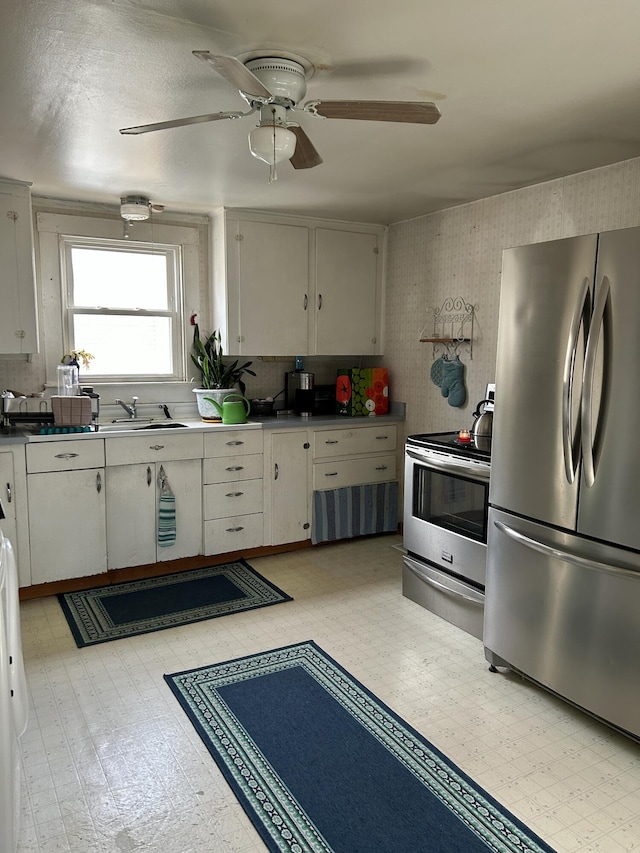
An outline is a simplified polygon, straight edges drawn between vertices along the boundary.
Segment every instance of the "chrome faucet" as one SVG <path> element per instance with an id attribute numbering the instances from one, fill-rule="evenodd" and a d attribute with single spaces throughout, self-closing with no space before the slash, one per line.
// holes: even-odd
<path id="1" fill-rule="evenodd" d="M 137 416 L 137 411 L 136 406 L 138 397 L 133 395 L 131 404 L 129 405 L 125 403 L 121 400 L 117 398 L 115 401 L 118 404 L 126 411 L 131 419 L 135 419 Z"/>

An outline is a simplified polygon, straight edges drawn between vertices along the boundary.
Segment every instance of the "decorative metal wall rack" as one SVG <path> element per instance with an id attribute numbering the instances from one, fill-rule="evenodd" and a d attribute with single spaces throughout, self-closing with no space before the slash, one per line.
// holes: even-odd
<path id="1" fill-rule="evenodd" d="M 439 352 L 445 353 L 450 357 L 454 357 L 459 354 L 461 347 L 465 346 L 471 360 L 473 356 L 473 343 L 475 306 L 469 303 L 462 297 L 446 298 L 441 306 L 433 309 L 433 319 L 427 322 L 420 333 L 420 342 L 429 342 L 433 344 L 433 358 Z"/>

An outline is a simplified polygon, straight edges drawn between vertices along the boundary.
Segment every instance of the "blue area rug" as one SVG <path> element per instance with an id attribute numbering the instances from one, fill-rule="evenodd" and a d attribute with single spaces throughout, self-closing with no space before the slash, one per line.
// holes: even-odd
<path id="1" fill-rule="evenodd" d="M 58 598 L 78 647 L 85 646 L 173 627 L 292 600 L 293 599 L 258 573 L 243 559 L 231 563 L 76 592 L 60 594 Z"/>
<path id="2" fill-rule="evenodd" d="M 553 853 L 552 849 L 498 803 L 314 643 L 310 641 L 164 677 L 270 851 L 294 853 L 487 853 Z"/>

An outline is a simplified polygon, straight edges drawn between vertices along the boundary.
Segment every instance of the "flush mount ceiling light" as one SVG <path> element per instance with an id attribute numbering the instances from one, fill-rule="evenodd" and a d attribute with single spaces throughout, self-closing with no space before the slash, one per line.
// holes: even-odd
<path id="1" fill-rule="evenodd" d="M 297 139 L 296 134 L 286 126 L 286 111 L 281 107 L 274 105 L 266 105 L 261 108 L 261 118 L 260 125 L 249 133 L 249 148 L 252 155 L 266 163 L 270 167 L 269 182 L 277 180 L 276 164 L 291 159 L 295 151 Z"/>
<path id="2" fill-rule="evenodd" d="M 143 221 L 149 218 L 151 209 L 149 199 L 143 196 L 135 196 L 126 196 L 121 198 L 120 215 L 123 219 L 129 222 L 138 221 Z"/>

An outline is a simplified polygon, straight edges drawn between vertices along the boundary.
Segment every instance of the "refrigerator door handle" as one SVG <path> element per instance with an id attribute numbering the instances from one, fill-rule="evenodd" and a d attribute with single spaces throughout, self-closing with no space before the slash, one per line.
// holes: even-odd
<path id="1" fill-rule="evenodd" d="M 575 311 L 571 322 L 565 359 L 563 377 L 562 404 L 562 429 L 565 470 L 567 480 L 570 484 L 574 482 L 577 475 L 579 463 L 579 454 L 574 455 L 573 444 L 572 402 L 574 389 L 575 366 L 580 330 L 590 311 L 590 282 L 586 276 L 582 283 Z"/>
<path id="2" fill-rule="evenodd" d="M 584 474 L 587 487 L 593 486 L 595 482 L 595 475 L 593 413 L 593 385 L 596 366 L 596 359 L 601 332 L 604 326 L 606 309 L 609 302 L 611 289 L 609 280 L 607 276 L 603 276 L 596 297 L 592 321 L 587 341 L 585 355 L 581 417 L 582 428 L 581 435 Z"/>
<path id="3" fill-rule="evenodd" d="M 554 546 L 530 537 L 500 521 L 494 520 L 494 526 L 507 536 L 520 544 L 544 555 L 562 560 L 590 570 L 598 571 L 608 575 L 623 577 L 628 580 L 633 578 L 640 582 L 640 572 L 614 566 L 562 550 Z"/>

